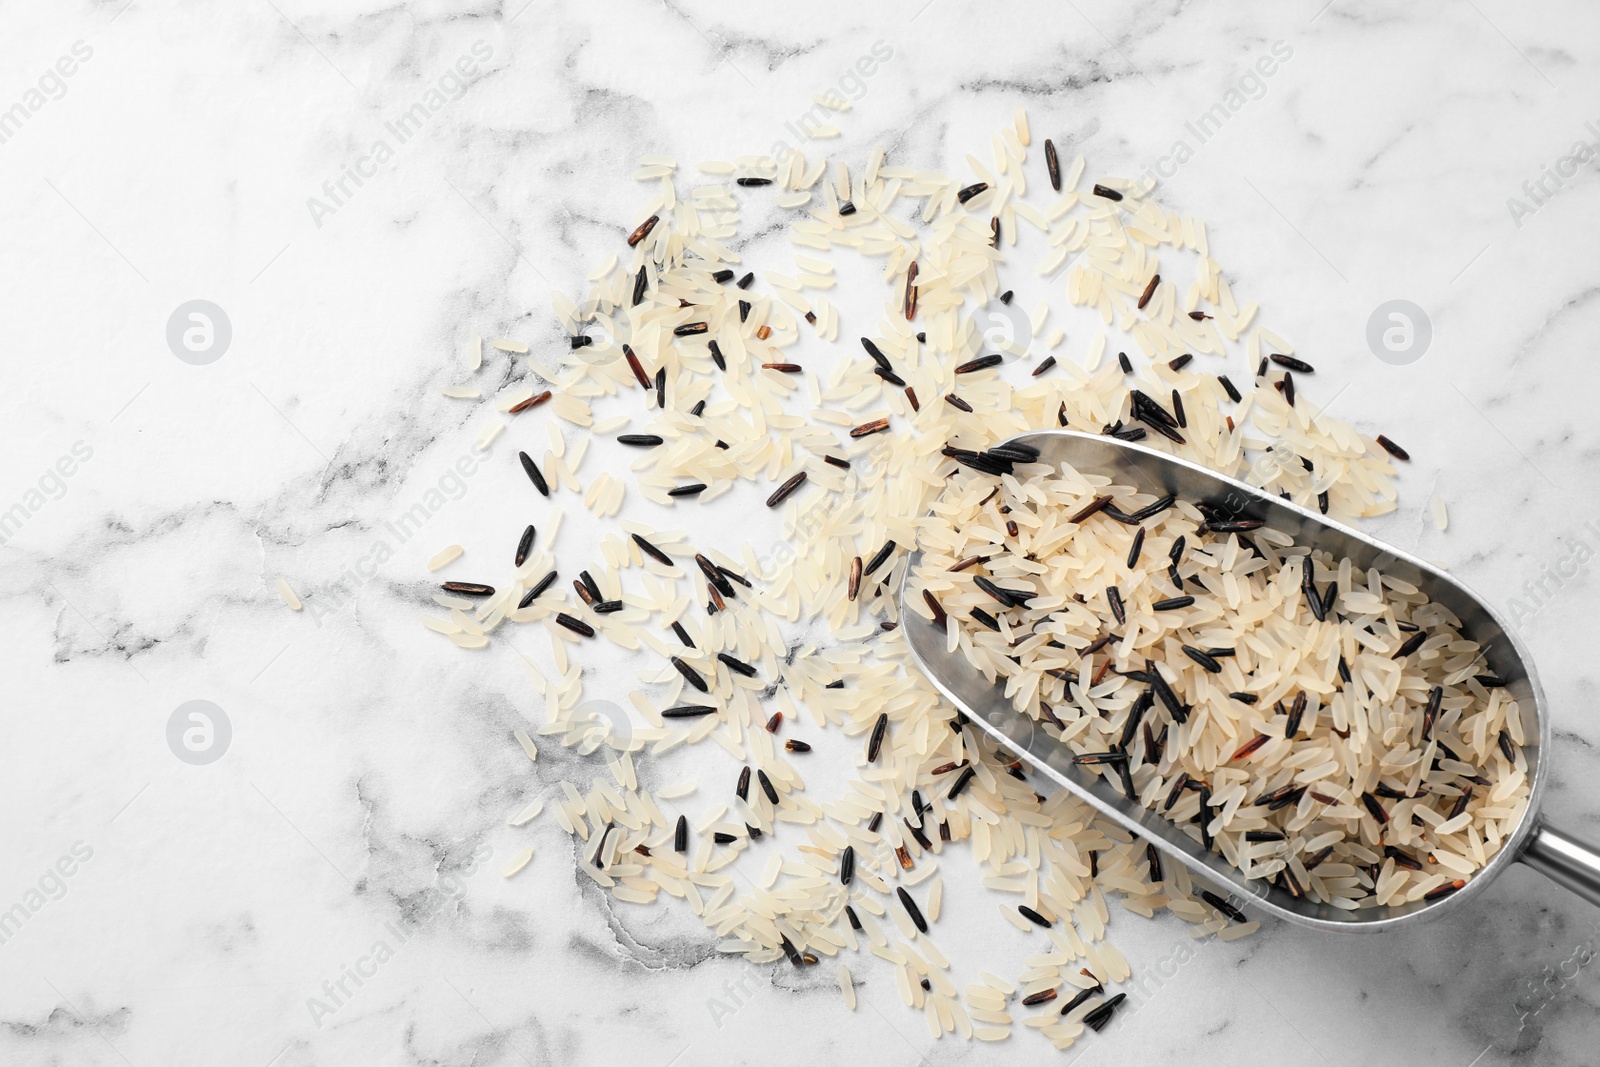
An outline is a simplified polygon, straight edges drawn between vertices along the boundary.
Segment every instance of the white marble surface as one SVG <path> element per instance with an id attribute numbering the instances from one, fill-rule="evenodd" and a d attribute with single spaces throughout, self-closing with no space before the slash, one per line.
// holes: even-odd
<path id="1" fill-rule="evenodd" d="M 321 623 L 285 610 L 271 584 L 279 573 L 313 596 L 368 553 L 381 523 L 416 502 L 482 429 L 482 411 L 442 397 L 472 328 L 553 349 L 548 290 L 576 291 L 600 247 L 615 248 L 645 195 L 627 174 L 645 150 L 692 160 L 764 151 L 878 40 L 891 49 L 827 148 L 857 158 L 882 141 L 894 162 L 955 168 L 1024 102 L 1036 133 L 1090 157 L 1090 173 L 1139 174 L 1280 40 L 1293 53 L 1165 185 L 1168 203 L 1208 217 L 1217 256 L 1319 367 L 1304 391 L 1411 448 L 1400 511 L 1374 530 L 1451 568 L 1507 611 L 1545 567 L 1600 544 L 1596 421 L 1600 190 L 1593 164 L 1519 220 L 1506 203 L 1580 141 L 1600 142 L 1600 13 L 1584 3 L 988 4 L 723 5 L 638 2 L 385 5 L 264 0 L 224 5 L 31 1 L 0 8 L 0 109 L 23 104 L 0 146 L 0 202 L 4 202 L 1 507 L 26 511 L 0 548 L 4 672 L 0 907 L 25 909 L 0 949 L 0 1060 L 7 1064 L 604 1064 L 996 1061 L 1056 1055 L 1025 1030 L 999 1048 L 930 1041 L 884 972 L 860 963 L 862 1006 L 847 1014 L 826 966 L 804 974 L 724 959 L 683 909 L 615 907 L 573 869 L 572 846 L 549 820 L 516 832 L 505 817 L 556 778 L 594 770 L 552 744 L 531 772 L 508 732 L 538 711 L 512 654 L 461 655 L 415 624 L 432 550 L 458 540 L 476 560 L 506 553 L 524 519 L 509 438 L 450 504 Z M 1070 1062 L 1491 1064 L 1592 1064 L 1600 1028 L 1597 968 L 1562 965 L 1600 932 L 1600 912 L 1519 867 L 1460 918 L 1383 940 L 1337 939 L 1273 925 L 1251 940 L 1203 946 L 1139 1013 L 1063 1055 Z M 1587 562 L 1524 621 L 1556 726 L 1549 817 L 1600 839 L 1592 573 Z M 1014 973 L 1025 951 L 953 856 L 943 940 L 969 964 Z M 1432 317 L 1433 348 L 1410 367 L 1382 364 L 1364 342 L 1368 314 L 1390 298 L 1412 299 Z M 222 306 L 234 328 L 230 349 L 208 367 L 178 361 L 163 335 L 174 307 L 199 297 Z M 191 698 L 221 705 L 234 731 L 222 760 L 190 767 L 167 749 L 167 718 Z M 480 40 L 474 77 L 404 145 L 385 129 Z M 383 938 L 396 952 L 334 1015 L 313 1022 L 306 1002 Z M 1179 924 L 1120 916 L 1112 933 L 1139 973 L 1185 938 Z M 306 201 L 387 136 L 395 155 L 318 226 Z M 1448 533 L 1425 517 L 1435 486 L 1452 507 Z M 498 870 L 529 840 L 535 863 L 509 881 Z M 491 383 L 528 365 L 499 357 L 483 372 Z M 81 62 L 59 84 L 45 74 L 77 48 Z"/>

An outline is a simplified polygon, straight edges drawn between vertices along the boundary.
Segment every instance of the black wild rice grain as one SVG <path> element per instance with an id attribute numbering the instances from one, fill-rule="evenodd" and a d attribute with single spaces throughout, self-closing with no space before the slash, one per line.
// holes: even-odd
<path id="1" fill-rule="evenodd" d="M 886 562 L 897 546 L 895 540 L 889 539 L 878 551 L 865 566 L 863 574 L 870 575 Z"/>
<path id="2" fill-rule="evenodd" d="M 1498 732 L 1498 746 L 1502 754 L 1508 762 L 1514 765 L 1516 761 L 1515 758 L 1516 754 L 1513 742 L 1506 730 L 1502 729 Z"/>
<path id="3" fill-rule="evenodd" d="M 717 366 L 719 370 L 726 371 L 726 362 L 718 344 L 715 340 L 708 341 L 708 348 L 713 360 Z"/>
<path id="4" fill-rule="evenodd" d="M 1204 900 L 1225 916 L 1236 922 L 1243 923 L 1247 921 L 1246 915 L 1224 897 L 1211 891 L 1202 889 L 1198 893 Z"/>
<path id="5" fill-rule="evenodd" d="M 1133 368 L 1130 360 L 1125 352 L 1119 352 L 1118 357 L 1118 361 L 1122 371 L 1125 375 L 1133 373 Z"/>
<path id="6" fill-rule="evenodd" d="M 1285 729 L 1285 737 L 1290 739 L 1294 738 L 1301 724 L 1304 711 L 1307 704 L 1307 695 L 1302 691 L 1296 697 L 1288 714 Z"/>
<path id="7" fill-rule="evenodd" d="M 1152 610 L 1159 611 L 1178 610 L 1192 605 L 1196 600 L 1193 596 L 1186 595 L 1177 597 L 1163 599 L 1155 602 L 1151 605 Z"/>
<path id="8" fill-rule="evenodd" d="M 655 377 L 655 388 L 658 408 L 664 409 L 666 405 L 666 371 L 665 366 L 657 369 Z"/>
<path id="9" fill-rule="evenodd" d="M 693 686 L 701 692 L 709 692 L 708 686 L 703 676 L 693 667 L 688 664 L 679 657 L 670 657 L 670 661 L 677 671 Z"/>
<path id="10" fill-rule="evenodd" d="M 704 483 L 692 483 L 687 485 L 676 487 L 667 491 L 667 496 L 672 497 L 690 496 L 697 495 L 704 491 L 708 486 Z"/>
<path id="11" fill-rule="evenodd" d="M 850 469 L 850 461 L 832 456 L 823 456 L 824 462 L 842 469 Z"/>
<path id="12" fill-rule="evenodd" d="M 920 405 L 916 394 L 913 387 L 907 386 L 905 389 L 906 396 L 914 412 L 920 410 Z"/>
<path id="13" fill-rule="evenodd" d="M 853 202 L 848 200 L 841 202 L 839 208 L 839 216 L 847 216 L 855 214 L 857 209 Z"/>
<path id="14" fill-rule="evenodd" d="M 692 648 L 696 647 L 686 630 L 679 621 L 675 621 L 670 625 L 675 634 L 686 647 Z"/>
<path id="15" fill-rule="evenodd" d="M 1360 801 L 1380 826 L 1385 824 L 1389 821 L 1388 816 L 1376 797 L 1371 792 L 1362 792 Z"/>
<path id="16" fill-rule="evenodd" d="M 1147 843 L 1147 862 L 1149 877 L 1151 882 L 1158 885 L 1164 881 L 1164 875 L 1161 860 L 1158 851 L 1153 843 Z"/>
<path id="17" fill-rule="evenodd" d="M 619 443 L 637 447 L 654 447 L 664 443 L 664 438 L 655 434 L 619 434 L 616 439 Z"/>
<path id="18" fill-rule="evenodd" d="M 861 557 L 855 556 L 852 561 L 847 584 L 847 599 L 852 602 L 856 600 L 859 590 L 862 571 L 862 562 Z"/>
<path id="19" fill-rule="evenodd" d="M 736 841 L 736 836 L 723 832 L 713 832 L 713 841 L 717 844 L 730 844 Z M 783 938 L 783 943 L 787 947 L 786 951 L 790 954 L 791 961 L 797 966 L 801 965 L 797 954 L 793 954 L 793 946 L 789 943 L 787 938 Z"/>
<path id="20" fill-rule="evenodd" d="M 1208 672 L 1214 674 L 1221 673 L 1222 667 L 1215 657 L 1195 647 L 1185 644 L 1180 647 L 1184 653 L 1195 662 L 1203 667 Z"/>
<path id="21" fill-rule="evenodd" d="M 967 766 L 955 780 L 947 793 L 947 800 L 953 800 L 961 794 L 975 777 L 976 771 L 974 766 Z"/>
<path id="22" fill-rule="evenodd" d="M 1160 275 L 1157 273 L 1152 275 L 1141 295 L 1138 299 L 1136 307 L 1140 310 L 1144 309 L 1153 295 L 1160 281 Z"/>
<path id="23" fill-rule="evenodd" d="M 771 185 L 774 179 L 762 177 L 741 177 L 736 179 L 736 184 L 746 187 L 758 187 Z"/>
<path id="24" fill-rule="evenodd" d="M 519 402 L 508 409 L 508 413 L 514 414 L 540 405 L 551 399 L 552 395 L 551 391 L 546 390 Z"/>
<path id="25" fill-rule="evenodd" d="M 1171 507 L 1176 502 L 1176 496 L 1171 493 L 1134 512 L 1130 517 L 1135 522 L 1142 522 L 1157 515 Z"/>
<path id="26" fill-rule="evenodd" d="M 614 613 L 621 610 L 624 606 L 622 600 L 613 600 L 609 601 L 598 601 L 590 605 L 591 610 L 597 614 L 607 614 Z"/>
<path id="27" fill-rule="evenodd" d="M 775 507 L 781 503 L 805 482 L 807 474 L 804 470 L 791 477 L 779 486 L 766 500 L 766 506 L 770 508 Z"/>
<path id="28" fill-rule="evenodd" d="M 954 393 L 945 395 L 946 402 L 959 410 L 970 413 L 974 411 L 969 403 Z"/>
<path id="29" fill-rule="evenodd" d="M 1443 687 L 1435 686 L 1430 692 L 1423 716 L 1421 738 L 1426 741 L 1430 735 L 1441 705 L 1443 694 Z"/>
<path id="30" fill-rule="evenodd" d="M 1215 533 L 1234 533 L 1251 531 L 1259 529 L 1265 525 L 1264 520 L 1254 519 L 1237 519 L 1235 520 L 1211 520 L 1207 522 L 1206 528 Z"/>
<path id="31" fill-rule="evenodd" d="M 638 358 L 629 345 L 623 344 L 623 350 L 624 356 L 640 385 L 648 392 L 651 387 L 651 383 Z"/>
<path id="32" fill-rule="evenodd" d="M 872 764 L 877 761 L 885 738 L 888 724 L 888 713 L 880 713 L 871 733 L 866 753 L 867 761 Z"/>
<path id="33" fill-rule="evenodd" d="M 860 338 L 861 343 L 868 354 L 878 366 L 886 370 L 893 370 L 887 358 L 875 344 L 867 337 Z"/>
<path id="34" fill-rule="evenodd" d="M 1258 733 L 1254 738 L 1239 747 L 1229 759 L 1234 760 L 1248 757 L 1265 745 L 1269 739 L 1267 735 Z"/>
<path id="35" fill-rule="evenodd" d="M 442 582 L 442 589 L 447 592 L 469 597 L 485 597 L 492 596 L 495 591 L 494 587 L 488 585 L 477 583 L 454 581 Z"/>
<path id="36" fill-rule="evenodd" d="M 721 269 L 713 273 L 712 277 L 714 281 L 720 284 L 726 283 L 734 278 L 734 272 L 729 269 Z"/>
<path id="37" fill-rule="evenodd" d="M 958 201 L 962 204 L 966 204 L 972 199 L 988 189 L 987 183 L 979 182 L 963 188 L 958 192 Z"/>
<path id="38" fill-rule="evenodd" d="M 586 637 L 595 637 L 595 630 L 587 623 L 564 613 L 558 613 L 554 619 L 557 623 L 571 631 Z"/>
<path id="39" fill-rule="evenodd" d="M 752 774 L 752 769 L 748 766 L 742 767 L 736 786 L 736 794 L 740 800 L 748 800 L 749 790 Z"/>
<path id="40" fill-rule="evenodd" d="M 1120 192 L 1100 184 L 1095 184 L 1092 188 L 1093 194 L 1112 201 L 1120 201 L 1124 198 Z"/>
<path id="41" fill-rule="evenodd" d="M 1021 1002 L 1024 1007 L 1029 1007 L 1055 1000 L 1057 996 L 1057 990 L 1054 988 L 1050 988 L 1031 995 L 1024 998 Z"/>
<path id="42" fill-rule="evenodd" d="M 1126 623 L 1124 604 L 1117 586 L 1108 586 L 1106 592 L 1108 602 L 1111 613 L 1120 626 Z"/>
<path id="43" fill-rule="evenodd" d="M 717 658 L 727 666 L 738 673 L 747 677 L 754 677 L 757 672 L 755 667 L 724 652 L 717 652 Z"/>
<path id="44" fill-rule="evenodd" d="M 748 289 L 753 282 L 754 278 L 753 272 L 748 272 L 738 280 L 736 284 L 739 289 Z"/>
<path id="45" fill-rule="evenodd" d="M 658 547 L 640 535 L 632 533 L 631 537 L 644 553 L 666 566 L 674 566 L 673 560 Z"/>
<path id="46" fill-rule="evenodd" d="M 514 565 L 520 567 L 527 559 L 535 537 L 536 530 L 534 524 L 529 524 L 521 536 L 515 554 Z"/>
<path id="47" fill-rule="evenodd" d="M 632 294 L 632 306 L 636 307 L 642 303 L 646 294 L 648 278 L 645 266 L 641 266 L 637 273 Z"/>
<path id="48" fill-rule="evenodd" d="M 1069 518 L 1066 522 L 1074 524 L 1080 524 L 1110 504 L 1113 498 L 1109 495 L 1096 497 L 1087 505 Z"/>
<path id="49" fill-rule="evenodd" d="M 1147 671 L 1151 686 L 1174 719 L 1180 723 L 1186 722 L 1188 713 L 1174 691 L 1154 665 L 1147 661 Z"/>
<path id="50" fill-rule="evenodd" d="M 1145 528 L 1141 525 L 1134 536 L 1126 561 L 1126 566 L 1131 569 L 1136 566 L 1144 545 L 1145 535 Z"/>
<path id="51" fill-rule="evenodd" d="M 1410 461 L 1410 454 L 1403 448 L 1381 433 L 1376 439 L 1380 446 L 1392 456 L 1403 461 Z"/>
<path id="52" fill-rule="evenodd" d="M 1451 882 L 1445 883 L 1425 893 L 1423 898 L 1426 902 L 1444 898 L 1466 886 L 1466 881 L 1462 879 L 1456 879 Z"/>
<path id="53" fill-rule="evenodd" d="M 1425 642 L 1427 635 L 1425 631 L 1418 630 L 1402 644 L 1392 658 L 1397 659 L 1402 659 L 1414 652 Z"/>
<path id="54" fill-rule="evenodd" d="M 552 585 L 557 578 L 557 572 L 553 570 L 547 574 L 534 586 L 528 592 L 519 604 L 519 608 L 525 608 Z"/>
<path id="55" fill-rule="evenodd" d="M 1242 396 L 1238 390 L 1226 375 L 1219 375 L 1218 380 L 1227 394 L 1233 402 L 1238 403 L 1242 401 Z"/>
<path id="56" fill-rule="evenodd" d="M 1285 372 L 1281 382 L 1282 394 L 1286 402 L 1292 407 L 1295 405 L 1295 390 L 1293 378 L 1291 373 Z"/>
<path id="57" fill-rule="evenodd" d="M 1258 830 L 1245 832 L 1245 842 L 1250 843 L 1260 843 L 1282 841 L 1286 839 L 1284 834 L 1278 831 Z"/>
<path id="58" fill-rule="evenodd" d="M 717 709 L 713 706 L 699 705 L 680 705 L 665 709 L 659 713 L 663 719 L 689 718 L 697 718 L 716 713 Z"/>
<path id="59" fill-rule="evenodd" d="M 886 416 L 859 425 L 850 430 L 849 435 L 853 440 L 882 432 L 888 429 L 889 420 Z"/>
<path id="60" fill-rule="evenodd" d="M 839 873 L 841 884 L 848 886 L 853 879 L 855 868 L 855 849 L 847 844 L 841 856 Z M 852 912 L 852 921 L 854 921 Z"/>
<path id="61" fill-rule="evenodd" d="M 703 334 L 708 331 L 708 323 L 701 321 L 681 324 L 675 327 L 673 331 L 674 335 L 679 337 Z"/>
<path id="62" fill-rule="evenodd" d="M 1463 791 L 1452 807 L 1446 821 L 1455 818 L 1463 813 L 1466 809 L 1470 801 L 1472 793 L 1472 785 L 1463 786 Z"/>
<path id="63" fill-rule="evenodd" d="M 627 238 L 627 244 L 631 247 L 635 247 L 648 236 L 659 221 L 659 215 L 652 214 L 642 222 Z"/>
<path id="64" fill-rule="evenodd" d="M 800 373 L 804 370 L 801 365 L 793 363 L 774 363 L 770 362 L 761 364 L 763 369 L 771 370 L 782 373 Z"/>
<path id="65" fill-rule="evenodd" d="M 923 596 L 933 615 L 934 623 L 942 628 L 946 627 L 947 614 L 939 602 L 930 591 L 923 589 Z"/>
<path id="66" fill-rule="evenodd" d="M 997 620 L 991 615 L 981 609 L 973 608 L 970 613 L 971 618 L 990 629 L 998 632 L 1000 628 Z"/>
<path id="67" fill-rule="evenodd" d="M 781 799 L 774 785 L 764 770 L 758 770 L 756 774 L 757 780 L 768 799 L 774 806 L 779 805 Z"/>
<path id="68" fill-rule="evenodd" d="M 920 933 L 928 934 L 928 925 L 918 906 L 906 889 L 902 885 L 896 888 L 896 893 L 905 910 Z"/>
<path id="69" fill-rule="evenodd" d="M 1413 857 L 1409 855 L 1392 845 L 1385 845 L 1383 851 L 1385 857 L 1393 860 L 1396 866 L 1407 870 L 1418 871 L 1423 870 L 1423 865 Z"/>
<path id="70" fill-rule="evenodd" d="M 674 852 L 685 853 L 687 849 L 688 822 L 686 816 L 680 815 L 677 821 L 674 834 Z"/>
<path id="71" fill-rule="evenodd" d="M 1062 1006 L 1059 1014 L 1065 1016 L 1094 996 L 1103 994 L 1104 986 L 1097 982 L 1094 986 L 1081 990 Z"/>
<path id="72" fill-rule="evenodd" d="M 1270 354 L 1269 357 L 1271 361 L 1292 371 L 1302 373 L 1313 373 L 1314 367 L 1305 361 L 1289 355 L 1279 354 Z"/>
<path id="73" fill-rule="evenodd" d="M 1111 1019 L 1116 1009 L 1126 998 L 1126 994 L 1118 993 L 1088 1013 L 1083 1017 L 1082 1022 L 1097 1032 L 1101 1031 Z"/>
<path id="74" fill-rule="evenodd" d="M 1003 362 L 1003 357 L 999 354 L 990 354 L 979 357 L 957 366 L 954 371 L 955 374 L 964 374 L 996 366 Z"/>
<path id="75" fill-rule="evenodd" d="M 1048 371 L 1056 365 L 1056 357 L 1052 356 L 1046 356 L 1035 369 L 1031 372 L 1030 376 L 1036 377 L 1041 375 Z"/>
<path id="76" fill-rule="evenodd" d="M 1176 802 L 1189 782 L 1189 775 L 1185 772 L 1180 772 L 1177 778 L 1175 778 L 1163 804 L 1162 811 L 1169 811 Z"/>
<path id="77" fill-rule="evenodd" d="M 900 387 L 906 387 L 905 381 L 892 371 L 880 366 L 874 368 L 876 375 L 893 385 Z"/>
<path id="78" fill-rule="evenodd" d="M 794 753 L 801 753 L 810 752 L 812 749 L 808 743 L 794 739 L 790 739 L 785 741 L 785 750 Z"/>
<path id="79" fill-rule="evenodd" d="M 549 497 L 549 487 L 542 473 L 536 464 L 526 452 L 519 451 L 518 455 L 520 463 L 528 477 L 538 491 L 545 497 Z"/>

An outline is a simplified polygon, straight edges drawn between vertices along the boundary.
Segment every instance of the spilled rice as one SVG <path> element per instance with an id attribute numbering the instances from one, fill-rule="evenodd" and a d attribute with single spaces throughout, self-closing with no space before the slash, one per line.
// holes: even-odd
<path id="1" fill-rule="evenodd" d="M 1303 394 L 1315 371 L 1224 278 L 1202 220 L 1161 207 L 1134 181 L 1086 178 L 1083 158 L 1030 159 L 1031 133 L 1020 111 L 983 161 L 968 155 L 962 178 L 905 165 L 876 148 L 861 162 L 753 157 L 703 163 L 681 188 L 675 161 L 650 156 L 635 175 L 656 193 L 618 232 L 580 300 L 553 294 L 562 350 L 529 355 L 541 374 L 486 398 L 504 417 L 483 431 L 488 441 L 516 419 L 521 485 L 539 532 L 517 546 L 515 566 L 446 583 L 425 625 L 465 649 L 488 647 L 502 625 L 546 634 L 550 667 L 528 669 L 544 708 L 534 735 L 607 760 L 611 781 L 559 782 L 510 820 L 525 826 L 544 811 L 578 841 L 578 869 L 622 902 L 650 904 L 666 893 L 701 919 L 726 953 L 799 967 L 850 954 L 871 978 L 837 967 L 846 1006 L 869 980 L 889 980 L 935 1036 L 1006 1040 L 1019 1019 L 1061 1049 L 1110 1023 L 1132 969 L 1107 936 L 1109 894 L 1143 916 L 1170 910 L 1201 936 L 1241 937 L 1258 926 L 1174 862 L 1154 870 L 1146 846 L 1065 793 L 1041 798 L 1016 763 L 963 721 L 907 662 L 894 595 L 930 508 L 948 483 L 964 502 L 980 482 L 946 451 L 977 453 L 1023 430 L 1062 426 L 1147 442 L 1345 520 L 1394 509 L 1393 463 L 1405 450 L 1325 415 Z M 1396 585 L 1339 573 L 1344 609 L 1437 626 L 1414 672 L 1354 661 L 1396 704 L 1382 709 L 1320 690 L 1301 721 L 1338 762 L 1354 751 L 1325 740 L 1337 721 L 1365 715 L 1362 753 L 1383 750 L 1380 780 L 1402 782 L 1417 742 L 1398 721 L 1428 683 L 1446 686 L 1434 742 L 1515 716 L 1456 676 L 1466 652 L 1441 615 Z M 1265 875 L 1283 852 L 1236 846 L 1254 800 L 1294 763 L 1268 712 L 1296 682 L 1285 673 L 1252 709 L 1197 710 L 1193 727 L 1168 734 L 1165 758 L 1220 771 L 1227 731 L 1268 731 L 1270 740 L 1213 788 L 1227 809 L 1216 840 Z M 996 893 L 1003 914 L 1039 947 L 1013 979 L 982 970 L 959 982 L 937 939 L 951 921 L 939 866 L 952 848 Z M 781 516 L 786 542 L 766 558 L 728 529 L 662 530 L 619 517 L 628 499 L 690 509 L 737 490 Z M 1213 603 L 1233 593 L 1269 603 L 1303 560 L 1269 539 L 1267 569 L 1226 538 L 1187 563 Z M 1372 849 L 1363 837 L 1301 883 L 1331 900 L 1412 897 L 1433 877 L 1362 866 Z M 1115 731 L 1136 685 L 1122 674 L 1067 701 L 1056 682 L 1007 676 L 1062 706 L 1085 745 Z M 617 646 L 642 665 L 619 721 L 583 709 L 582 655 L 595 641 Z M 731 756 L 728 780 L 640 789 L 639 765 L 707 740 Z M 813 796 L 802 774 L 807 751 L 827 732 L 856 745 L 856 774 L 844 790 Z M 847 260 L 868 262 L 881 279 L 882 318 L 847 324 L 829 297 Z M 785 219 L 793 262 L 745 265 L 739 247 L 747 200 Z M 1468 866 L 1497 847 L 1484 805 L 1516 802 L 1480 795 L 1449 847 Z M 555 557 L 563 504 L 578 499 L 610 532 Z M 620 445 L 626 464 L 582 474 L 587 444 L 627 426 L 642 436 Z M 1193 513 L 1175 505 L 1147 531 L 1150 565 Z M 1172 667 L 1167 629 L 1126 637 L 1126 663 L 1156 641 Z M 1297 839 L 1350 806 L 1344 793 L 1296 829 Z M 1047 286 L 1051 297 L 1024 308 L 1002 274 L 1019 284 Z M 1173 770 L 1141 767 L 1133 785 L 1152 796 Z M 952 632 L 993 667 L 991 639 L 956 627 Z M 1011 341 L 987 342 L 980 330 L 998 314 L 1012 322 Z M 1135 388 L 1173 413 L 1173 427 L 1130 399 Z M 1028 664 L 1082 670 L 1038 646 Z M 530 346 L 499 337 L 489 346 L 516 362 Z M 970 578 L 942 592 L 956 609 L 971 595 Z M 1202 620 L 1190 612 L 1212 647 L 1228 623 Z M 1063 302 L 1097 325 L 1086 332 L 1061 317 Z M 1343 633 L 1318 645 L 1319 663 L 1350 642 Z M 1410 803 L 1430 834 L 1438 803 Z M 1262 824 L 1299 818 L 1301 798 Z M 1314 580 L 1329 584 L 1334 561 L 1318 560 Z M 1388 636 L 1352 639 L 1377 656 Z M 1241 649 L 1229 671 L 1265 653 Z M 819 373 L 817 351 L 843 353 Z M 1477 760 L 1483 736 L 1456 753 Z M 697 790 L 708 806 L 678 811 Z M 466 364 L 484 363 L 476 334 Z M 1111 537 L 1090 522 L 1084 542 Z M 1129 590 L 1136 618 L 1151 606 Z"/>

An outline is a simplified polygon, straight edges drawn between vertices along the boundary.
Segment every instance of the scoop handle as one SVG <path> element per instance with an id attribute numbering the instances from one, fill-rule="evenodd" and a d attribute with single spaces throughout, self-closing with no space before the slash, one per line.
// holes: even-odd
<path id="1" fill-rule="evenodd" d="M 1600 907 L 1600 850 L 1541 822 L 1533 830 L 1519 858 L 1534 869 L 1593 904 Z"/>

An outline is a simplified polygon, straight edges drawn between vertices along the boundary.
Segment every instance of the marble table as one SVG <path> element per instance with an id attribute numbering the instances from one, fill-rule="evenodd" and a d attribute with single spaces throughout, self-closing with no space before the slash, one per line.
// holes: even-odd
<path id="1" fill-rule="evenodd" d="M 683 908 L 616 906 L 574 870 L 574 845 L 551 821 L 510 828 L 506 817 L 552 781 L 593 767 L 552 743 L 531 770 L 509 731 L 539 714 L 515 655 L 458 653 L 417 624 L 431 552 L 454 541 L 484 559 L 521 530 L 507 449 L 452 480 L 483 422 L 477 407 L 444 397 L 473 330 L 552 348 L 551 289 L 574 293 L 646 197 L 629 173 L 642 152 L 692 161 L 788 148 L 954 169 L 1023 103 L 1036 134 L 1089 157 L 1093 172 L 1158 178 L 1166 204 L 1207 217 L 1218 258 L 1319 368 L 1304 390 L 1367 432 L 1387 432 L 1410 448 L 1399 508 L 1372 531 L 1450 568 L 1514 618 L 1543 671 L 1554 727 L 1549 817 L 1600 839 L 1600 735 L 1589 601 L 1600 534 L 1593 339 L 1599 332 L 1600 12 L 1583 3 L 1513 3 L 977 4 L 959 0 L 773 6 L 631 1 L 388 5 L 265 0 L 222 5 L 72 2 L 14 5 L 0 15 L 0 200 L 5 204 L 1 624 L 6 672 L 0 807 L 0 1062 L 23 1065 L 599 1064 L 1042 1061 L 1057 1054 L 1024 1029 L 999 1047 L 934 1040 L 866 961 L 856 1012 L 843 1008 L 829 966 L 803 972 L 728 959 Z M 1252 939 L 1194 946 L 1177 921 L 1116 917 L 1114 938 L 1151 985 L 1139 1011 L 1060 1055 L 1066 1063 L 1592 1064 L 1600 1030 L 1599 911 L 1517 867 L 1458 918 L 1382 939 L 1333 938 L 1271 923 Z M 944 939 L 976 966 L 1016 970 L 1024 951 L 951 856 Z M 1375 311 L 1408 300 L 1432 340 L 1398 354 L 1368 344 Z M 803 138 L 813 93 L 850 95 L 837 141 Z M 211 734 L 185 749 L 180 705 L 209 701 Z M 423 531 L 401 539 L 386 526 L 436 490 Z M 272 585 L 282 574 L 320 609 L 287 612 Z M 495 388 L 527 366 L 501 356 L 481 372 Z M 499 870 L 530 842 L 536 859 L 510 880 Z M 1450 504 L 1446 532 L 1428 513 L 1435 492 Z"/>

